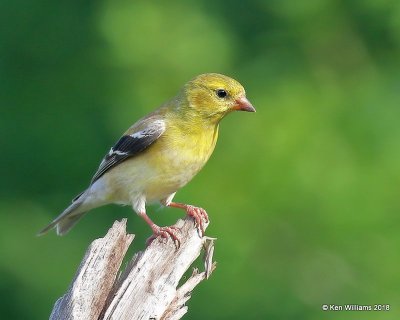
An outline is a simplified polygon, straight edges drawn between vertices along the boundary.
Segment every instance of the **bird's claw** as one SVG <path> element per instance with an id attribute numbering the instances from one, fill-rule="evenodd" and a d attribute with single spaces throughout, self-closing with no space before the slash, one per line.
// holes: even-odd
<path id="1" fill-rule="evenodd" d="M 199 232 L 201 237 L 203 237 L 205 232 L 204 229 L 204 221 L 208 224 L 209 220 L 207 213 L 203 208 L 197 207 L 191 205 L 187 205 L 186 210 L 186 211 L 189 216 L 193 217 L 195 221 L 195 225 L 197 228 Z"/>
<path id="2" fill-rule="evenodd" d="M 177 227 L 173 226 L 160 227 L 156 225 L 152 226 L 153 234 L 146 242 L 147 245 L 150 245 L 155 238 L 160 237 L 159 240 L 164 243 L 169 239 L 167 238 L 171 238 L 178 249 L 180 246 L 180 242 L 179 238 L 176 234 L 179 229 Z"/>

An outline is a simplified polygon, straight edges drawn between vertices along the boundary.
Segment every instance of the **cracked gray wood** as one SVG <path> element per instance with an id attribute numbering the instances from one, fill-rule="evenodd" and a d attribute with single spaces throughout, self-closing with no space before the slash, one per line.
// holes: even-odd
<path id="1" fill-rule="evenodd" d="M 200 282 L 209 277 L 216 265 L 212 263 L 213 245 L 215 239 L 206 237 L 200 237 L 192 219 L 187 217 L 174 225 L 179 228 L 180 246 L 178 250 L 170 238 L 163 242 L 157 238 L 143 251 L 135 254 L 123 272 L 117 277 L 122 261 L 134 236 L 126 233 L 126 219 L 115 223 L 104 238 L 94 240 L 89 247 L 66 294 L 56 301 L 50 319 L 117 319 L 121 320 L 134 319 L 152 319 L 173 320 L 180 319 L 188 310 L 185 304 L 190 297 L 192 291 Z M 191 277 L 178 288 L 179 281 L 200 254 L 204 246 L 205 250 L 205 272 L 200 272 L 195 268 Z"/>

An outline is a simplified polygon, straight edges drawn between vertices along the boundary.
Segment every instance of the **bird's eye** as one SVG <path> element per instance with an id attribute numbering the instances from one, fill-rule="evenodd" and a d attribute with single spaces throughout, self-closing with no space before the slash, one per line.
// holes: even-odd
<path id="1" fill-rule="evenodd" d="M 227 92 L 223 89 L 220 89 L 216 90 L 216 95 L 220 98 L 225 98 L 227 96 Z"/>

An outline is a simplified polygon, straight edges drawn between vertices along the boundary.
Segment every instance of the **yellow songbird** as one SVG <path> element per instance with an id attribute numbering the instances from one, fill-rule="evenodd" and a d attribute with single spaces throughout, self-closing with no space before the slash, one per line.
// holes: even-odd
<path id="1" fill-rule="evenodd" d="M 88 188 L 75 198 L 69 207 L 38 234 L 42 234 L 56 226 L 58 236 L 67 233 L 84 214 L 90 210 L 111 203 L 131 205 L 134 211 L 149 224 L 153 232 L 153 237 L 160 236 L 164 238 L 170 237 L 179 243 L 175 228 L 169 227 L 159 227 L 146 215 L 146 203 L 159 202 L 166 206 L 181 208 L 194 218 L 199 231 L 204 235 L 203 220 L 208 221 L 208 216 L 204 209 L 172 201 L 176 192 L 190 181 L 206 163 L 213 151 L 217 140 L 219 123 L 225 115 L 236 110 L 255 112 L 254 108 L 246 97 L 244 88 L 236 80 L 220 74 L 210 73 L 200 75 L 189 81 L 175 97 L 131 126 L 104 157 Z"/>

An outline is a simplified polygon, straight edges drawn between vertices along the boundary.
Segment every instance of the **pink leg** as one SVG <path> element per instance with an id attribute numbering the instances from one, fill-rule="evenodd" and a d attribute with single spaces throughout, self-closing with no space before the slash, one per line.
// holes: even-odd
<path id="1" fill-rule="evenodd" d="M 141 213 L 139 214 L 151 228 L 153 232 L 153 234 L 147 241 L 147 245 L 149 245 L 153 240 L 159 236 L 162 238 L 160 239 L 166 239 L 171 238 L 177 246 L 178 249 L 180 246 L 180 241 L 177 235 L 176 236 L 177 228 L 172 226 L 170 227 L 161 227 L 157 225 L 148 217 L 146 213 Z"/>
<path id="2" fill-rule="evenodd" d="M 205 210 L 201 208 L 190 205 L 183 204 L 181 203 L 172 202 L 168 204 L 168 206 L 178 208 L 184 209 L 188 215 L 194 218 L 196 227 L 197 227 L 202 237 L 203 235 L 204 237 L 204 225 L 203 220 L 205 220 L 205 222 L 209 222 L 209 219 L 207 214 Z"/>

